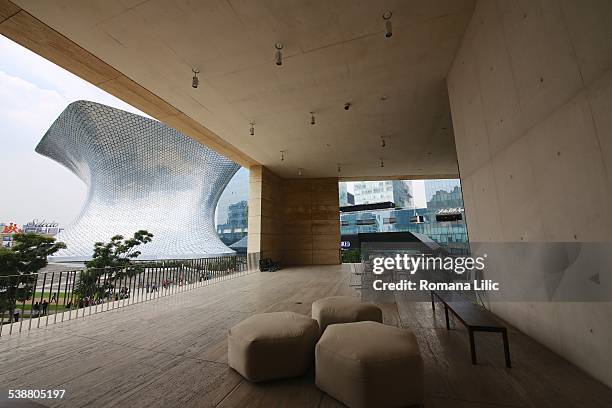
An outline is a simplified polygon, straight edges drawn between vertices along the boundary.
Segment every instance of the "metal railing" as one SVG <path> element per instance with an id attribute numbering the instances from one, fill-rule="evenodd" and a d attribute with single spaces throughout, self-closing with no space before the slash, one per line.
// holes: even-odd
<path id="1" fill-rule="evenodd" d="M 126 266 L 100 269 L 88 269 L 6 276 L 0 276 L 0 336 L 47 326 L 56 323 L 79 318 L 186 291 L 248 273 L 246 256 L 234 256 L 192 259 L 168 260 L 149 262 L 136 262 Z"/>

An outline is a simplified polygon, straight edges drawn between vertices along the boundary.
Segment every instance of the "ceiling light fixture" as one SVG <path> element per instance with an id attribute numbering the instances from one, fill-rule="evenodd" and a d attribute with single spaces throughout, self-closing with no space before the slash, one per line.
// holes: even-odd
<path id="1" fill-rule="evenodd" d="M 298 176 L 302 176 L 303 174 L 303 170 L 302 168 L 298 168 L 298 173 L 297 171 Z"/>
<path id="2" fill-rule="evenodd" d="M 341 164 L 337 164 L 337 170 L 339 176 L 341 172 Z"/>
<path id="3" fill-rule="evenodd" d="M 193 68 L 192 71 L 194 75 L 193 74 L 192 81 L 192 87 L 194 88 L 198 88 L 199 83 L 199 79 L 197 76 L 198 72 L 199 74 L 199 69 L 195 68 Z"/>
<path id="4" fill-rule="evenodd" d="M 346 104 L 345 102 L 344 109 L 344 110 L 348 111 L 350 109 L 351 105 L 350 101 L 349 103 L 348 101 Z"/>
<path id="5" fill-rule="evenodd" d="M 391 11 L 386 11 L 382 16 L 385 22 L 385 38 L 389 38 L 392 37 L 392 25 L 391 21 L 392 13 Z"/>
<path id="6" fill-rule="evenodd" d="M 315 125 L 315 120 L 314 113 L 312 112 L 310 112 L 311 116 L 310 124 L 313 125 Z"/>
<path id="7" fill-rule="evenodd" d="M 276 52 L 275 55 L 276 64 L 277 66 L 281 66 L 283 62 L 282 59 L 282 53 L 283 45 L 281 42 L 277 42 L 275 45 Z"/>
<path id="8" fill-rule="evenodd" d="M 386 147 L 386 141 L 384 136 L 382 136 L 381 139 L 381 147 L 384 148 Z"/>
<path id="9" fill-rule="evenodd" d="M 379 165 L 379 167 L 384 168 L 384 163 L 383 158 L 380 158 Z"/>
<path id="10" fill-rule="evenodd" d="M 250 135 L 253 136 L 254 136 L 255 133 L 254 124 L 252 121 L 250 124 Z"/>
<path id="11" fill-rule="evenodd" d="M 281 155 L 281 161 L 284 162 L 285 158 L 285 151 L 283 150 L 280 151 Z"/>

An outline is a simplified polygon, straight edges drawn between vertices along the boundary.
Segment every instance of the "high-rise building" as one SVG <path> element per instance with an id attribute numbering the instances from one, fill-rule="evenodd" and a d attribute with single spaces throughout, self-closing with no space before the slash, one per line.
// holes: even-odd
<path id="1" fill-rule="evenodd" d="M 425 193 L 426 197 L 426 201 L 429 202 L 432 198 L 438 191 L 442 191 L 450 193 L 456 188 L 454 187 L 460 187 L 460 179 L 429 179 L 424 181 Z"/>
<path id="2" fill-rule="evenodd" d="M 355 199 L 354 194 L 350 193 L 348 190 L 348 183 L 344 182 L 340 182 L 339 185 L 339 191 L 340 207 L 344 206 L 355 205 Z"/>
<path id="3" fill-rule="evenodd" d="M 249 177 L 249 171 L 247 168 L 241 167 L 232 178 L 225 189 L 223 191 L 217 205 L 215 213 L 215 225 L 217 226 L 228 222 L 229 210 L 230 205 L 248 200 L 248 193 L 249 185 L 248 181 Z"/>
<path id="4" fill-rule="evenodd" d="M 363 204 L 368 204 L 384 202 L 393 202 L 397 208 L 413 208 L 413 199 L 412 195 L 411 182 L 407 180 L 386 180 L 384 181 L 365 181 L 353 183 L 354 195 L 354 200 L 356 205 Z"/>
<path id="5" fill-rule="evenodd" d="M 461 189 L 459 185 L 453 187 L 451 191 L 442 190 L 442 189 L 436 191 L 436 192 L 427 202 L 427 208 L 430 210 L 435 210 L 455 208 L 464 208 L 463 199 Z"/>
<path id="6" fill-rule="evenodd" d="M 248 231 L 248 210 L 247 201 L 245 200 L 228 205 L 227 216 L 227 222 L 223 224 L 219 224 L 217 227 L 217 232 L 220 238 L 226 245 L 230 245 L 238 241 L 246 236 Z"/>

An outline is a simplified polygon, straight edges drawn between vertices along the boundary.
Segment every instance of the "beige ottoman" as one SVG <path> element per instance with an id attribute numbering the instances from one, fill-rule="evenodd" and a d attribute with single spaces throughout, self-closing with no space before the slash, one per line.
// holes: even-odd
<path id="1" fill-rule="evenodd" d="M 361 303 L 358 298 L 346 296 L 336 296 L 317 300 L 312 305 L 312 318 L 318 321 L 321 334 L 325 331 L 326 327 L 332 324 L 345 323 L 349 323 L 361 321 L 369 321 L 382 322 L 382 310 L 377 306 L 370 303 Z"/>
<path id="2" fill-rule="evenodd" d="M 306 316 L 290 312 L 277 312 L 253 315 L 230 329 L 228 337 L 228 365 L 250 381 L 261 381 L 298 376 L 304 374 L 312 364 L 315 345 L 319 337 L 318 322 Z"/>
<path id="3" fill-rule="evenodd" d="M 316 363 L 316 385 L 322 390 L 352 408 L 369 407 L 402 407 L 422 404 L 424 391 L 423 365 L 418 344 L 414 335 L 411 331 L 373 322 L 361 322 L 331 325 L 324 333 L 316 346 L 315 357 Z"/>

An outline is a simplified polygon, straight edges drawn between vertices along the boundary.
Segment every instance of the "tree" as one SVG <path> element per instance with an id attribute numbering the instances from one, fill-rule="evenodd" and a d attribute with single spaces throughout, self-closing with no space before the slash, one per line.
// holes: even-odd
<path id="1" fill-rule="evenodd" d="M 35 289 L 38 275 L 36 273 L 48 264 L 47 257 L 67 246 L 62 242 L 55 242 L 55 238 L 32 233 L 20 233 L 13 236 L 13 246 L 9 248 L 0 247 L 0 314 L 8 310 L 12 320 L 17 302 L 29 301 Z"/>
<path id="2" fill-rule="evenodd" d="M 113 236 L 109 243 L 97 242 L 94 245 L 94 251 L 92 259 L 84 264 L 88 268 L 82 271 L 76 284 L 74 292 L 78 294 L 80 298 L 99 298 L 104 297 L 108 290 L 112 289 L 116 280 L 121 279 L 124 275 L 133 276 L 143 271 L 140 265 L 133 264 L 132 260 L 138 257 L 142 253 L 136 249 L 139 245 L 146 244 L 152 241 L 153 235 L 145 230 L 140 230 L 135 233 L 133 238 L 126 239 L 121 235 Z"/>

